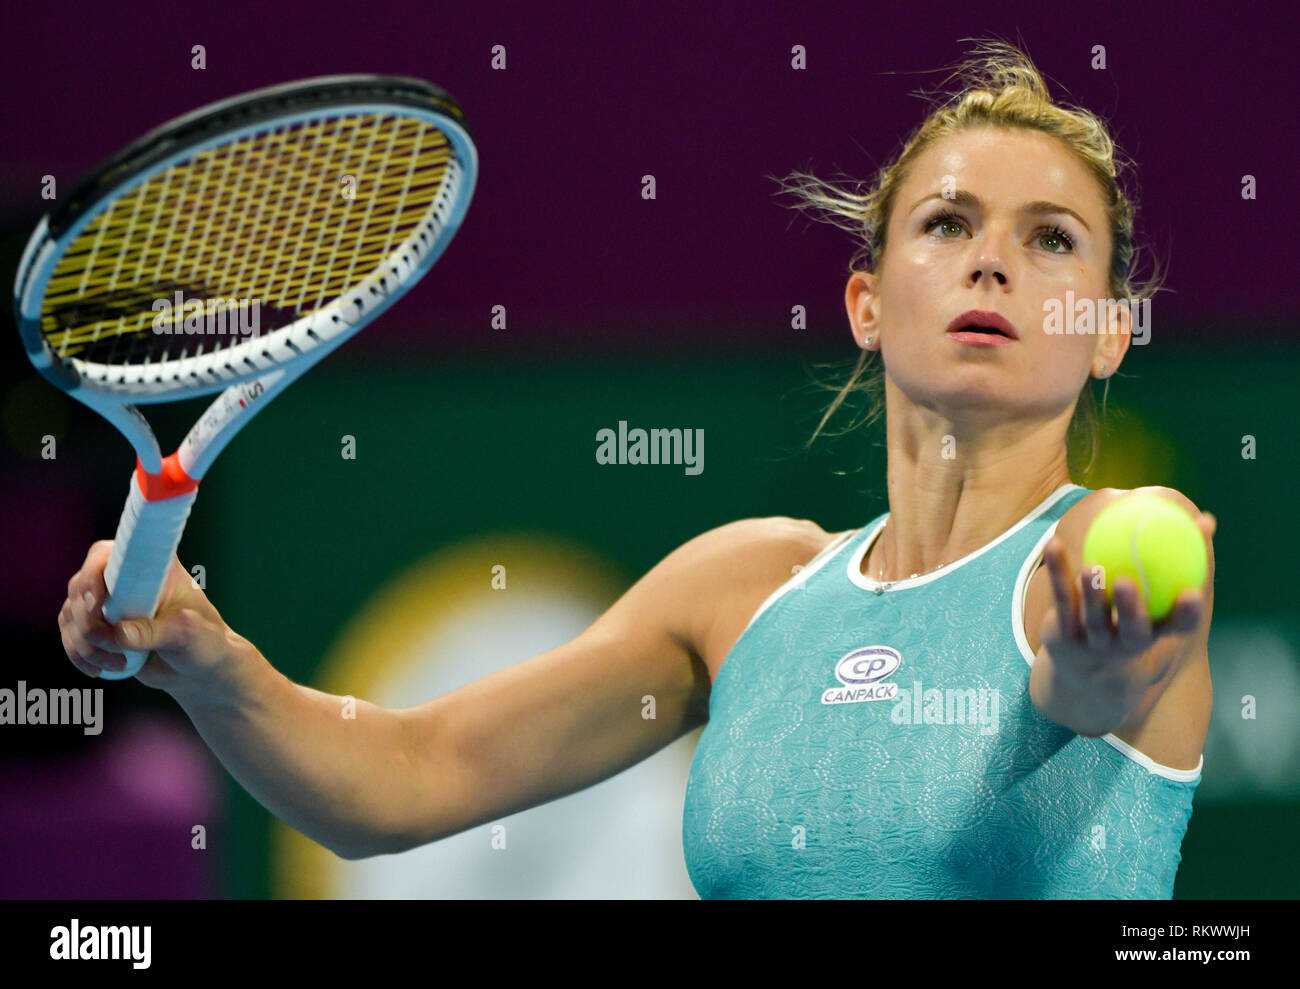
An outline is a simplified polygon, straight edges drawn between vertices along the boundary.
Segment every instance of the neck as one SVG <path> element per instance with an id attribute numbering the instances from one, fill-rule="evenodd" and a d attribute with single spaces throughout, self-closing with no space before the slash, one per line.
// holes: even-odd
<path id="1" fill-rule="evenodd" d="M 863 566 L 868 577 L 889 582 L 935 569 L 975 551 L 995 539 L 1069 480 L 1064 436 L 1072 409 L 1051 419 L 960 422 L 910 404 L 893 414 L 899 399 L 887 406 L 887 485 L 890 513 L 888 523 Z"/>

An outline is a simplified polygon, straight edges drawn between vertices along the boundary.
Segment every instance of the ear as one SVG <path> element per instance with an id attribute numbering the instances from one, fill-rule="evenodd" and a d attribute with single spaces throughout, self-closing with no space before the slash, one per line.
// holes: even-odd
<path id="1" fill-rule="evenodd" d="M 1108 303 L 1104 327 L 1099 328 L 1097 343 L 1094 352 L 1091 371 L 1094 376 L 1104 379 L 1116 373 L 1131 343 L 1132 333 L 1132 313 L 1129 303 L 1121 302 Z"/>
<path id="2" fill-rule="evenodd" d="M 851 330 L 858 347 L 868 350 L 880 349 L 878 277 L 869 272 L 854 272 L 850 277 L 846 287 L 845 304 Z"/>

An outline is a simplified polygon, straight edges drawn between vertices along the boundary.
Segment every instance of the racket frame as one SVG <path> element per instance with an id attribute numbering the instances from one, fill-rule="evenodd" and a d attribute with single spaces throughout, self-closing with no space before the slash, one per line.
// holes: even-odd
<path id="1" fill-rule="evenodd" d="M 110 593 L 103 612 L 112 624 L 126 617 L 152 617 L 200 481 L 224 446 L 277 394 L 344 341 L 378 317 L 426 273 L 450 243 L 466 213 L 477 181 L 478 154 L 458 105 L 447 93 L 420 80 L 373 76 L 333 76 L 259 90 L 193 111 L 152 131 L 109 159 L 75 189 L 68 202 L 41 220 L 22 256 L 15 283 L 15 313 L 28 357 L 42 376 L 110 421 L 129 440 L 138 458 L 106 577 Z M 200 152 L 276 127 L 314 119 L 389 111 L 427 121 L 446 135 L 450 147 L 449 172 L 424 218 L 372 273 L 327 305 L 267 334 L 216 352 L 127 368 L 58 357 L 40 330 L 44 292 L 60 259 L 82 230 L 110 204 L 164 170 Z M 221 390 L 172 456 L 163 460 L 158 440 L 137 405 L 194 398 Z M 129 652 L 126 671 L 101 671 L 101 678 L 116 680 L 135 675 L 147 655 Z M 297 97 L 316 101 L 298 112 L 287 114 L 268 101 Z M 370 94 L 369 101 L 334 103 L 347 89 Z M 130 570 L 131 586 L 116 594 L 117 577 Z M 224 122 L 233 114 L 249 117 L 238 129 Z M 375 98 L 377 89 L 396 91 L 401 99 Z M 138 560 L 127 560 L 127 543 L 136 544 Z M 175 486 L 177 466 L 184 483 Z"/>
<path id="2" fill-rule="evenodd" d="M 200 118 L 225 119 L 240 109 L 247 116 L 250 104 L 300 91 L 321 97 L 337 89 L 362 88 L 357 80 L 388 78 L 339 76 L 261 90 L 196 111 L 152 132 L 152 139 L 171 149 L 167 155 L 150 154 L 145 146 L 150 134 L 106 162 L 71 194 L 69 203 L 42 219 L 23 253 L 16 280 L 16 311 L 20 334 L 33 365 L 57 386 L 70 393 L 84 391 L 128 398 L 134 404 L 179 400 L 201 396 L 290 364 L 341 332 L 345 337 L 373 318 L 436 261 L 462 221 L 477 180 L 477 152 L 458 107 L 445 92 L 421 83 L 449 109 L 417 106 L 408 91 L 403 100 L 335 105 L 316 104 L 289 115 L 262 113 L 236 130 L 202 131 L 178 148 L 176 135 L 193 131 Z M 452 171 L 429 210 L 435 219 L 446 200 L 460 193 L 422 257 L 407 276 L 397 271 L 398 285 L 390 288 L 382 274 L 394 259 L 421 248 L 423 226 L 416 228 L 370 277 L 327 306 L 269 333 L 212 353 L 127 367 L 85 361 L 75 356 L 60 360 L 40 330 L 41 308 L 46 287 L 64 253 L 82 231 L 114 201 L 186 158 L 266 130 L 269 122 L 285 127 L 308 120 L 365 113 L 396 112 L 427 121 L 447 136 L 452 153 L 447 167 Z M 374 315 L 350 317 L 340 311 L 347 302 L 365 310 L 368 289 L 380 304 Z M 82 213 L 69 215 L 69 208 L 89 200 Z M 117 177 L 107 184 L 101 174 Z M 341 318 L 322 320 L 323 313 Z M 395 78 L 391 82 L 419 83 Z"/>

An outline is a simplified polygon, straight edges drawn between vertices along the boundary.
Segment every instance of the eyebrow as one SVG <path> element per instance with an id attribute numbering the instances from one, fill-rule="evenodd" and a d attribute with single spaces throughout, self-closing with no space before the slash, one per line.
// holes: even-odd
<path id="1" fill-rule="evenodd" d="M 1022 212 L 1032 215 L 1063 214 L 1073 217 L 1087 230 L 1091 232 L 1090 226 L 1077 212 L 1062 205 L 1047 201 L 1039 200 L 1024 204 L 1021 208 Z M 941 199 L 958 205 L 976 209 L 982 208 L 982 204 L 978 197 L 966 190 L 957 190 L 951 197 L 945 197 L 939 193 L 933 193 L 917 201 L 909 212 L 914 212 L 921 204 L 932 199 Z"/>

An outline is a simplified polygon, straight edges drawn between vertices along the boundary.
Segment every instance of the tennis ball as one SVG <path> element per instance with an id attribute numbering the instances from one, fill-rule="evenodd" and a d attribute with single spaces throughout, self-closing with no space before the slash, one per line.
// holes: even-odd
<path id="1" fill-rule="evenodd" d="M 1201 588 L 1205 581 L 1208 565 L 1204 534 L 1190 514 L 1169 500 L 1153 494 L 1133 494 L 1119 499 L 1097 514 L 1086 535 L 1083 550 L 1084 569 L 1098 564 L 1103 568 L 1107 601 L 1113 603 L 1113 587 L 1116 579 L 1125 576 L 1134 579 L 1152 621 L 1167 617 L 1181 591 Z"/>

